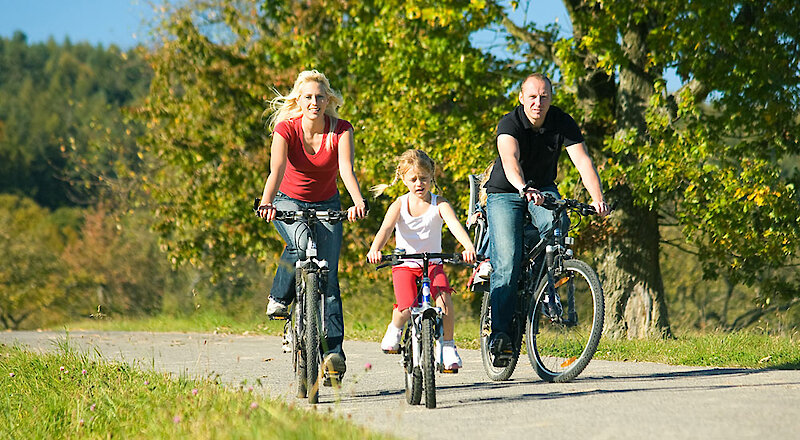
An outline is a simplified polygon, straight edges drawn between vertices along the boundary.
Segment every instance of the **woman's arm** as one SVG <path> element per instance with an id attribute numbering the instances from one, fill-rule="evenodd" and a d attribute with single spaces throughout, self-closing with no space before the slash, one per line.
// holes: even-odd
<path id="1" fill-rule="evenodd" d="M 353 200 L 354 206 L 348 209 L 348 220 L 353 221 L 357 218 L 362 218 L 366 216 L 366 206 L 365 201 L 361 193 L 358 181 L 354 171 L 354 161 L 355 155 L 353 130 L 349 129 L 346 133 L 341 136 L 338 146 L 338 154 L 339 172 L 345 187 Z"/>
<path id="2" fill-rule="evenodd" d="M 465 262 L 470 263 L 474 262 L 476 259 L 476 254 L 475 249 L 468 234 L 459 221 L 452 206 L 445 200 L 441 200 L 438 204 L 439 213 L 454 236 L 464 248 L 462 256 Z"/>
<path id="3" fill-rule="evenodd" d="M 288 141 L 282 136 L 274 131 L 270 152 L 270 173 L 266 181 L 258 210 L 258 215 L 270 222 L 275 218 L 275 209 L 272 203 L 277 193 L 285 173 L 288 155 Z"/>
<path id="4" fill-rule="evenodd" d="M 392 234 L 400 213 L 400 200 L 395 200 L 388 209 L 382 224 L 374 239 L 369 251 L 367 255 L 368 261 L 374 264 L 380 263 L 381 259 L 381 249 L 385 246 Z"/>

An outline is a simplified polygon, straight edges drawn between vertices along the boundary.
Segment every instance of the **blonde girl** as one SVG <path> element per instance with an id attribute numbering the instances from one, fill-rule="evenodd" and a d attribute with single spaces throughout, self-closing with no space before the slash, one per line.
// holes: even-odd
<path id="1" fill-rule="evenodd" d="M 432 252 L 441 253 L 442 225 L 446 223 L 451 232 L 464 248 L 462 256 L 466 262 L 474 262 L 476 257 L 474 247 L 467 233 L 461 225 L 451 205 L 443 198 L 431 193 L 430 188 L 435 185 L 435 164 L 426 153 L 420 150 L 408 150 L 399 157 L 393 181 L 390 185 L 379 185 L 371 188 L 377 196 L 400 179 L 408 189 L 408 193 L 400 197 L 391 204 L 367 255 L 367 259 L 372 263 L 379 263 L 382 257 L 381 249 L 386 245 L 394 230 L 397 248 L 402 248 L 408 253 Z M 381 343 L 382 351 L 393 354 L 398 351 L 403 327 L 411 315 L 410 307 L 414 304 L 417 294 L 416 281 L 422 274 L 422 269 L 412 261 L 392 268 L 393 283 L 396 300 L 391 322 Z M 429 267 L 432 294 L 436 296 L 436 305 L 444 310 L 442 356 L 444 369 L 456 370 L 463 365 L 453 340 L 454 330 L 454 317 L 451 296 L 452 290 L 440 262 Z"/>

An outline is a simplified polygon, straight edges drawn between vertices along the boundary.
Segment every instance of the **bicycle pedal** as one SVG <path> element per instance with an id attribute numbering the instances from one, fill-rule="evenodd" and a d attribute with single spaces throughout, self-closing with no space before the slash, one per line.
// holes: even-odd
<path id="1" fill-rule="evenodd" d="M 450 369 L 441 369 L 441 371 L 440 372 L 444 374 L 458 374 L 459 370 L 459 368 L 454 368 Z"/>
<path id="2" fill-rule="evenodd" d="M 386 354 L 399 354 L 400 352 L 400 350 L 398 349 L 396 350 L 381 350 Z"/>
<path id="3" fill-rule="evenodd" d="M 287 320 L 289 317 L 288 315 L 273 315 L 269 316 L 268 314 L 270 320 L 274 320 L 283 321 Z"/>

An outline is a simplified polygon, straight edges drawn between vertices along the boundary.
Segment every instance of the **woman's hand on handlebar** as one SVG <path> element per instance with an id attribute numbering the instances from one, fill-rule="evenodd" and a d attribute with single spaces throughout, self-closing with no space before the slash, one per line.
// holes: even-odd
<path id="1" fill-rule="evenodd" d="M 349 208 L 347 212 L 349 222 L 352 222 L 358 219 L 365 218 L 367 215 L 368 209 L 365 202 L 360 203 L 362 204 L 355 205 Z"/>
<path id="2" fill-rule="evenodd" d="M 377 264 L 381 263 L 382 259 L 382 255 L 380 251 L 372 251 L 368 252 L 367 257 L 368 261 L 373 264 Z"/>
<path id="3" fill-rule="evenodd" d="M 277 211 L 277 210 L 272 203 L 266 203 L 259 206 L 257 210 L 257 216 L 264 219 L 268 222 L 274 221 Z"/>

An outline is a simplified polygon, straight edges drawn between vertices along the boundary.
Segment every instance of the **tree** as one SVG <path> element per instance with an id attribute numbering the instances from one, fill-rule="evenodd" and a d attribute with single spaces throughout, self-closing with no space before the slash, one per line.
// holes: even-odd
<path id="1" fill-rule="evenodd" d="M 583 233 L 596 232 L 603 249 L 598 260 L 608 298 L 607 334 L 621 338 L 671 334 L 660 267 L 660 227 L 668 223 L 681 226 L 683 239 L 673 244 L 695 251 L 708 277 L 723 275 L 732 282 L 756 286 L 762 300 L 796 297 L 798 279 L 793 267 L 798 244 L 797 175 L 782 159 L 798 154 L 798 46 L 797 5 L 789 0 L 763 2 L 694 0 L 686 2 L 612 0 L 596 1 L 564 0 L 573 27 L 571 35 L 563 36 L 557 27 L 515 23 L 499 1 L 367 1 L 325 0 L 248 2 L 222 0 L 190 2 L 164 19 L 162 46 L 149 58 L 156 75 L 142 114 L 148 124 L 147 144 L 158 159 L 150 177 L 151 190 L 161 204 L 155 219 L 175 258 L 236 272 L 231 263 L 247 253 L 269 254 L 282 246 L 277 238 L 247 218 L 249 194 L 258 194 L 267 170 L 269 137 L 261 113 L 274 85 L 285 92 L 298 71 L 312 67 L 326 72 L 348 100 L 341 113 L 355 124 L 361 182 L 375 183 L 391 179 L 390 158 L 400 151 L 413 146 L 427 150 L 439 161 L 452 184 L 444 189 L 450 199 L 465 193 L 464 175 L 481 170 L 496 153 L 492 136 L 496 120 L 513 107 L 517 82 L 530 70 L 543 70 L 556 78 L 556 104 L 570 111 L 581 124 L 611 198 L 618 202 L 617 212 L 607 223 L 595 223 Z M 503 61 L 474 47 L 469 37 L 475 30 L 500 29 L 516 58 Z M 357 262 L 376 225 L 375 219 L 354 226 L 349 261 Z M 566 165 L 562 191 L 579 197 L 576 173 Z M 665 70 L 673 68 L 685 83 L 676 93 L 665 90 Z"/>
<path id="2" fill-rule="evenodd" d="M 56 225 L 51 218 L 50 212 L 38 206 L 29 198 L 0 194 L 0 247 L 3 251 L 0 255 L 0 322 L 4 329 L 17 329 L 27 320 L 42 322 L 45 316 L 52 315 L 52 307 L 64 300 L 66 292 L 62 285 L 65 274 L 60 269 L 59 255 L 64 245 L 64 238 Z"/>

